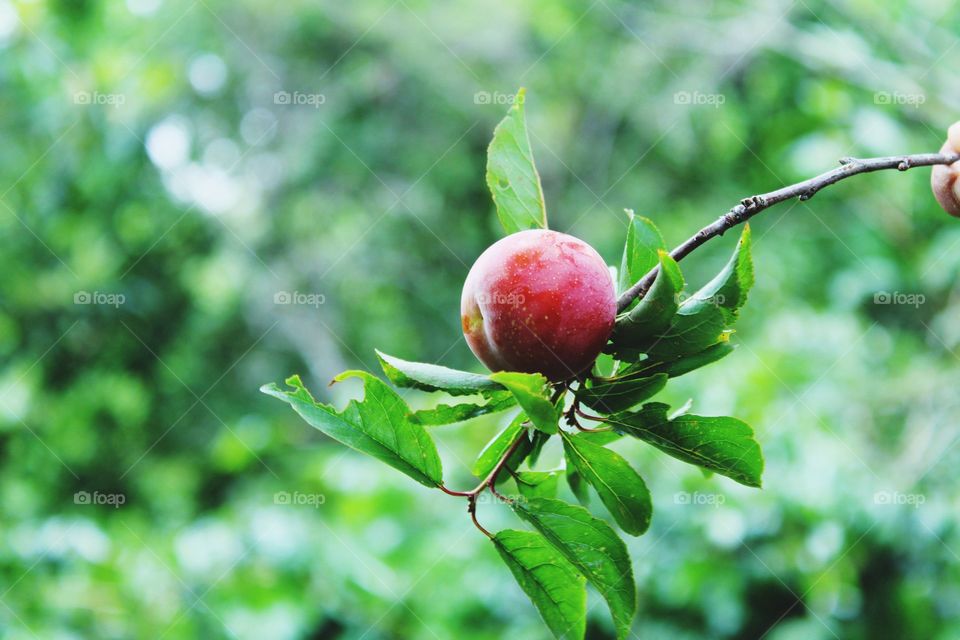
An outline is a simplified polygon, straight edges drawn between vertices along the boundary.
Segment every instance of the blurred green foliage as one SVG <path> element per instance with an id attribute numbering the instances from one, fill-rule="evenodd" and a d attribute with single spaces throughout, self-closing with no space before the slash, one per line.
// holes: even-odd
<path id="1" fill-rule="evenodd" d="M 0 0 L 0 515 L 0 638 L 542 638 L 543 625 L 462 506 L 322 437 L 256 388 L 298 370 L 315 391 L 345 367 L 375 368 L 374 346 L 405 357 L 476 369 L 457 322 L 459 290 L 470 264 L 499 234 L 484 177 L 485 147 L 515 88 L 528 86 L 528 116 L 552 227 L 581 236 L 617 265 L 629 207 L 655 220 L 672 246 L 746 196 L 829 169 L 840 156 L 935 151 L 960 108 L 960 81 L 952 55 L 960 18 L 949 2 L 572 2 L 223 2 L 219 0 Z M 617 447 L 645 475 L 655 502 L 652 529 L 630 543 L 641 594 L 635 633 L 642 638 L 954 638 L 960 635 L 960 533 L 957 526 L 959 292 L 960 228 L 936 207 L 922 170 L 865 175 L 826 190 L 809 202 L 781 204 L 753 221 L 757 285 L 737 327 L 737 353 L 672 385 L 675 406 L 692 397 L 697 413 L 741 416 L 755 427 L 767 459 L 763 491 L 746 489 L 628 443 Z M 471 457 L 500 425 L 487 417 L 436 432 L 450 486 L 468 486 Z M 714 242 L 683 263 L 691 284 L 718 270 L 733 246 L 731 238 Z M 602 606 L 593 599 L 587 637 L 612 637 Z M 479 506 L 490 528 L 517 524 L 501 505 Z M 330 388 L 325 399 L 343 403 L 357 387 Z M 409 392 L 408 402 L 426 407 L 432 398 Z"/>

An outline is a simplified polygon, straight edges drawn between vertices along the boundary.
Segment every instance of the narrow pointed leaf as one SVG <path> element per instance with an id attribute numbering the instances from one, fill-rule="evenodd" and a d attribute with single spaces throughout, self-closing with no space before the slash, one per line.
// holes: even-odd
<path id="1" fill-rule="evenodd" d="M 507 234 L 529 229 L 546 228 L 547 224 L 544 198 L 539 175 L 535 166 L 524 113 L 525 90 L 520 88 L 515 103 L 495 129 L 493 138 L 488 148 L 486 181 L 492 195 L 500 222 Z"/>
<path id="2" fill-rule="evenodd" d="M 443 482 L 441 463 L 433 440 L 420 424 L 413 421 L 408 407 L 393 389 L 371 374 L 360 371 L 349 371 L 337 376 L 336 382 L 353 376 L 362 378 L 364 387 L 364 399 L 350 401 L 341 413 L 329 405 L 316 402 L 304 386 L 298 376 L 289 377 L 285 383 L 293 389 L 287 392 L 274 384 L 264 385 L 260 391 L 285 401 L 310 424 L 330 437 L 358 451 L 373 456 L 425 485 L 433 487 Z"/>
<path id="3" fill-rule="evenodd" d="M 696 354 L 717 343 L 728 339 L 724 312 L 717 305 L 707 304 L 707 305 L 685 308 L 681 308 L 671 321 L 667 329 L 656 335 L 641 346 L 641 350 L 653 358 L 658 359 Z"/>
<path id="4" fill-rule="evenodd" d="M 630 312 L 619 317 L 616 323 L 612 339 L 615 354 L 627 348 L 634 349 L 650 343 L 657 335 L 668 328 L 679 307 L 679 295 L 683 288 L 684 281 L 678 265 L 664 250 L 659 253 L 660 268 L 650 290 Z"/>
<path id="5" fill-rule="evenodd" d="M 521 407 L 537 429 L 549 434 L 554 434 L 558 432 L 559 412 L 556 406 L 550 400 L 552 390 L 546 378 L 540 374 L 534 374 L 514 372 L 498 372 L 490 375 L 490 380 L 508 389 L 514 396 Z"/>
<path id="6" fill-rule="evenodd" d="M 583 478 L 593 486 L 603 503 L 622 529 L 633 536 L 641 535 L 649 528 L 652 512 L 652 504 L 650 494 L 644 481 L 625 459 L 615 452 L 593 443 L 579 435 L 563 437 L 563 442 L 567 459 L 572 461 Z"/>
<path id="7" fill-rule="evenodd" d="M 668 377 L 664 372 L 647 377 L 642 377 L 606 382 L 600 382 L 589 387 L 582 387 L 576 391 L 577 398 L 584 404 L 594 410 L 607 414 L 627 410 L 651 398 L 662 390 L 666 385 Z"/>
<path id="8" fill-rule="evenodd" d="M 523 435 L 526 430 L 524 424 L 528 418 L 522 412 L 508 425 L 489 441 L 471 467 L 471 473 L 480 478 L 485 478 L 493 469 L 500 459 L 517 439 Z M 508 468 L 515 469 L 529 453 L 531 446 L 529 440 L 525 438 L 527 443 L 519 445 L 518 450 L 511 456 L 512 458 L 507 464 Z"/>
<path id="9" fill-rule="evenodd" d="M 506 391 L 491 392 L 487 403 L 479 404 L 467 402 L 452 405 L 440 404 L 431 409 L 419 410 L 413 413 L 414 420 L 425 426 L 434 426 L 445 425 L 469 420 L 480 416 L 503 411 L 512 407 L 516 406 L 516 401 L 510 393 Z"/>
<path id="10" fill-rule="evenodd" d="M 721 474 L 747 486 L 760 487 L 764 463 L 760 447 L 754 437 L 753 430 L 745 423 L 733 417 L 708 417 L 686 414 L 670 420 L 667 414 L 669 407 L 661 403 L 649 403 L 637 412 L 618 414 L 609 418 L 617 429 L 647 442 L 676 458 Z"/>
<path id="11" fill-rule="evenodd" d="M 558 490 L 558 483 L 561 471 L 521 471 L 516 474 L 516 482 L 518 490 L 522 496 L 528 499 L 537 498 L 555 498 Z"/>
<path id="12" fill-rule="evenodd" d="M 749 225 L 745 225 L 733 255 L 723 269 L 708 283 L 687 300 L 683 305 L 691 307 L 707 304 L 713 304 L 719 307 L 724 313 L 727 324 L 732 324 L 736 319 L 739 309 L 745 304 L 748 293 L 754 282 L 754 275 L 751 254 L 751 234 Z"/>
<path id="13" fill-rule="evenodd" d="M 499 531 L 492 539 L 498 552 L 523 590 L 532 601 L 555 638 L 565 640 L 581 640 L 585 634 L 586 610 L 586 591 L 584 578 L 570 562 L 540 534 L 528 531 L 508 530 Z"/>
<path id="14" fill-rule="evenodd" d="M 606 601 L 611 612 L 618 639 L 628 635 L 636 608 L 636 591 L 631 562 L 624 542 L 607 523 L 593 516 L 584 508 L 558 500 L 538 498 L 522 502 L 517 500 L 513 506 L 518 515 L 529 522 L 579 570 L 594 586 Z"/>
<path id="15" fill-rule="evenodd" d="M 503 390 L 502 386 L 490 380 L 487 376 L 468 372 L 460 371 L 433 364 L 407 361 L 376 351 L 385 375 L 398 387 L 414 388 L 430 392 L 442 391 L 454 396 L 479 394 L 487 394 Z"/>
<path id="16" fill-rule="evenodd" d="M 551 435 L 540 430 L 534 430 L 531 434 L 531 447 L 527 461 L 529 466 L 531 467 L 537 463 L 544 446 L 550 440 Z"/>
<path id="17" fill-rule="evenodd" d="M 714 344 L 699 352 L 689 355 L 682 355 L 665 359 L 659 362 L 643 362 L 636 366 L 636 371 L 642 371 L 642 375 L 647 376 L 663 373 L 672 378 L 680 376 L 717 361 L 734 351 L 735 347 L 729 340 L 721 338 L 721 341 Z M 629 370 L 623 373 L 628 374 Z"/>
<path id="18" fill-rule="evenodd" d="M 567 461 L 565 472 L 565 476 L 570 489 L 579 503 L 585 506 L 589 505 L 590 497 L 588 485 L 582 476 L 571 461 Z"/>
<path id="19" fill-rule="evenodd" d="M 623 434 L 613 430 L 603 431 L 584 432 L 577 434 L 580 439 L 599 446 L 605 446 L 622 438 Z"/>
<path id="20" fill-rule="evenodd" d="M 659 251 L 665 251 L 666 247 L 661 234 L 652 221 L 647 218 L 635 215 L 633 211 L 627 210 L 629 220 L 624 250 L 619 271 L 619 292 L 624 291 L 642 278 L 652 268 L 659 263 Z"/>

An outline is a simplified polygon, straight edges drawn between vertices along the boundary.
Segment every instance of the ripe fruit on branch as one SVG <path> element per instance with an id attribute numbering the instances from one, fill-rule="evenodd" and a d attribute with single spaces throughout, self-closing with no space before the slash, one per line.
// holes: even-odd
<path id="1" fill-rule="evenodd" d="M 695 416 L 653 400 L 673 378 L 714 362 L 733 350 L 728 338 L 754 280 L 749 226 L 745 227 L 733 256 L 715 277 L 684 301 L 684 278 L 676 261 L 775 204 L 811 197 L 821 189 L 861 173 L 935 165 L 931 186 L 940 204 L 950 215 L 960 216 L 960 122 L 952 126 L 942 152 L 841 160 L 841 166 L 803 181 L 745 199 L 667 254 L 662 237 L 652 221 L 630 215 L 619 300 L 608 267 L 595 250 L 577 238 L 547 230 L 546 206 L 526 127 L 522 89 L 496 130 L 488 151 L 486 180 L 507 236 L 484 251 L 470 270 L 463 288 L 461 311 L 464 336 L 475 355 L 492 370 L 514 372 L 488 376 L 376 353 L 390 385 L 371 373 L 351 369 L 333 379 L 361 378 L 364 395 L 341 410 L 314 399 L 297 375 L 287 379 L 287 390 L 270 383 L 260 390 L 287 403 L 311 425 L 329 437 L 381 461 L 423 485 L 466 500 L 470 520 L 492 543 L 555 637 L 584 640 L 588 581 L 594 585 L 609 606 L 617 639 L 631 636 L 637 591 L 627 547 L 609 524 L 586 509 L 556 497 L 558 481 L 565 475 L 569 489 L 579 498 L 591 486 L 622 530 L 633 536 L 648 530 L 653 504 L 644 480 L 624 458 L 584 431 L 609 431 L 610 427 L 590 428 L 579 424 L 578 416 L 616 425 L 616 435 L 643 441 L 677 459 L 759 489 L 765 461 L 750 425 L 729 416 Z M 506 410 L 516 410 L 514 419 L 486 445 L 471 469 L 482 481 L 467 492 L 446 487 L 443 465 L 429 427 L 457 423 Z M 476 512 L 480 497 L 487 491 L 509 503 L 520 518 L 537 530 L 485 529 Z M 393 387 L 474 397 L 415 411 Z M 538 451 L 555 435 L 560 438 L 569 474 L 536 469 Z M 583 376 L 603 348 L 619 362 L 614 378 Z M 520 500 L 498 494 L 498 479 L 514 476 Z M 581 375 L 581 385 L 545 384 L 541 373 L 556 384 Z M 618 306 L 627 311 L 613 331 Z M 581 403 L 592 413 L 579 412 Z"/>
<path id="2" fill-rule="evenodd" d="M 935 197 L 943 209 L 952 216 L 960 217 L 960 180 L 960 161 L 951 165 L 935 165 L 932 170 L 931 185 Z M 951 153 L 960 152 L 960 122 L 956 122 L 948 130 L 948 138 L 940 150 L 941 153 Z"/>
<path id="3" fill-rule="evenodd" d="M 571 378 L 589 366 L 606 344 L 614 324 L 617 305 L 613 280 L 604 260 L 590 245 L 570 235 L 548 230 L 526 230 L 503 238 L 484 251 L 470 270 L 464 285 L 461 302 L 461 318 L 464 335 L 473 353 L 492 371 L 538 372 L 555 381 Z"/>

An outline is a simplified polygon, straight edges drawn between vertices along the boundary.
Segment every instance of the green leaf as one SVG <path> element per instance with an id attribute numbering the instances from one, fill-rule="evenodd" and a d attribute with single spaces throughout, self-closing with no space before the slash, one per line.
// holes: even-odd
<path id="1" fill-rule="evenodd" d="M 623 434 L 613 430 L 598 430 L 600 431 L 582 432 L 577 435 L 578 438 L 599 446 L 605 446 L 622 438 Z"/>
<path id="2" fill-rule="evenodd" d="M 585 480 L 579 472 L 573 462 L 568 458 L 566 458 L 565 476 L 571 491 L 579 502 L 585 506 L 589 504 L 590 498 L 589 489 Z"/>
<path id="3" fill-rule="evenodd" d="M 735 322 L 739 310 L 746 301 L 748 293 L 754 282 L 754 275 L 751 254 L 751 234 L 749 225 L 745 225 L 733 255 L 725 266 L 713 279 L 684 302 L 684 306 L 695 309 L 703 305 L 713 304 L 722 310 L 727 324 Z"/>
<path id="4" fill-rule="evenodd" d="M 493 469 L 497 463 L 510 447 L 526 430 L 524 424 L 527 420 L 526 414 L 520 413 L 513 421 L 492 438 L 480 453 L 471 468 L 471 473 L 480 478 L 485 478 Z M 522 444 L 518 446 L 518 450 L 513 454 L 506 465 L 511 468 L 516 468 L 529 453 L 531 444 L 529 438 L 525 438 L 526 445 Z"/>
<path id="5" fill-rule="evenodd" d="M 652 288 L 634 309 L 618 318 L 609 350 L 623 361 L 635 360 L 646 353 L 651 361 L 674 361 L 690 356 L 704 356 L 686 362 L 674 369 L 673 375 L 680 375 L 718 359 L 729 352 L 727 347 L 710 348 L 727 340 L 729 326 L 734 322 L 754 280 L 750 251 L 750 230 L 745 228 L 734 254 L 723 270 L 709 283 L 679 305 L 683 283 L 682 276 L 675 262 L 661 254 L 660 270 Z M 639 363 L 645 371 L 652 363 Z"/>
<path id="6" fill-rule="evenodd" d="M 760 487 L 764 463 L 760 447 L 754 438 L 753 430 L 745 423 L 733 417 L 708 417 L 692 415 L 683 415 L 670 420 L 667 415 L 669 407 L 662 403 L 648 403 L 638 412 L 618 414 L 610 417 L 610 421 L 617 429 L 647 442 L 676 458 L 721 474 L 747 486 Z"/>
<path id="7" fill-rule="evenodd" d="M 565 457 L 566 463 L 565 474 L 568 485 L 579 502 L 585 506 L 589 504 L 590 498 L 589 488 L 585 480 L 578 471 L 576 465 L 565 452 Z M 608 431 L 598 431 L 581 433 L 578 437 L 599 446 L 604 446 L 621 438 L 624 435 L 616 431 L 610 430 Z"/>
<path id="8" fill-rule="evenodd" d="M 671 325 L 670 329 L 658 338 L 658 342 L 649 349 L 648 353 L 653 357 L 659 357 L 666 354 L 684 356 L 700 353 L 706 349 L 719 343 L 728 341 L 730 332 L 725 329 L 724 316 L 717 307 L 708 306 L 700 309 L 693 314 L 684 313 L 683 308 L 675 317 L 676 321 Z"/>
<path id="9" fill-rule="evenodd" d="M 490 380 L 506 388 L 512 393 L 523 410 L 536 428 L 548 434 L 554 434 L 558 432 L 559 410 L 551 401 L 552 389 L 546 377 L 538 373 L 499 372 L 489 375 Z"/>
<path id="10" fill-rule="evenodd" d="M 701 306 L 681 307 L 670 323 L 669 327 L 642 345 L 641 349 L 653 359 L 675 358 L 698 353 L 719 342 L 727 340 L 725 316 L 719 307 L 711 304 Z"/>
<path id="11" fill-rule="evenodd" d="M 443 481 L 441 463 L 433 440 L 423 427 L 412 420 L 409 408 L 393 389 L 371 374 L 361 371 L 347 371 L 336 377 L 335 382 L 357 376 L 363 380 L 364 396 L 363 401 L 351 400 L 341 413 L 329 405 L 316 402 L 297 376 L 289 377 L 285 383 L 294 390 L 286 392 L 273 383 L 261 387 L 261 391 L 289 403 L 307 422 L 330 437 L 358 451 L 373 456 L 427 486 L 435 487 Z"/>
<path id="12" fill-rule="evenodd" d="M 618 319 L 609 350 L 622 361 L 636 361 L 642 353 L 649 355 L 649 363 L 637 363 L 642 370 L 650 370 L 653 363 L 660 361 L 676 363 L 669 373 L 676 376 L 712 362 L 729 353 L 729 346 L 712 347 L 726 342 L 730 332 L 728 328 L 734 323 L 754 281 L 753 267 L 750 255 L 750 228 L 746 226 L 733 256 L 717 276 L 693 295 L 677 305 L 682 282 L 678 269 L 674 279 L 661 278 L 663 266 L 651 290 L 632 311 Z M 676 362 L 689 356 L 697 356 L 683 362 Z"/>
<path id="13" fill-rule="evenodd" d="M 527 460 L 528 466 L 532 466 L 536 464 L 545 445 L 549 440 L 551 435 L 539 430 L 534 430 L 531 434 L 531 448 Z"/>
<path id="14" fill-rule="evenodd" d="M 583 478 L 592 485 L 608 510 L 623 530 L 632 535 L 637 536 L 643 534 L 649 527 L 652 514 L 652 504 L 650 494 L 644 481 L 625 459 L 613 451 L 593 443 L 579 435 L 569 436 L 564 434 L 563 443 L 567 459 L 572 461 Z"/>
<path id="15" fill-rule="evenodd" d="M 421 424 L 428 426 L 445 425 L 469 420 L 480 416 L 498 412 L 516 406 L 516 401 L 510 393 L 506 391 L 488 393 L 489 399 L 485 404 L 463 403 L 454 405 L 440 404 L 431 409 L 419 410 L 413 413 L 413 419 Z"/>
<path id="16" fill-rule="evenodd" d="M 575 393 L 578 399 L 588 407 L 602 413 L 613 413 L 629 409 L 651 398 L 666 386 L 668 376 L 662 372 L 648 377 L 634 378 L 604 382 L 598 382 L 589 387 L 580 387 Z"/>
<path id="17" fill-rule="evenodd" d="M 734 351 L 735 347 L 727 339 L 721 339 L 721 341 L 710 346 L 703 350 L 691 355 L 681 355 L 653 363 L 645 361 L 631 367 L 636 367 L 636 371 L 642 371 L 643 377 L 661 373 L 665 374 L 672 378 L 685 374 L 719 360 Z M 627 376 L 631 371 L 630 367 L 622 373 Z"/>
<path id="18" fill-rule="evenodd" d="M 636 216 L 632 210 L 626 210 L 629 219 L 626 240 L 619 273 L 619 291 L 623 292 L 639 280 L 659 263 L 659 251 L 665 251 L 666 247 L 663 239 L 659 231 L 652 221 L 644 217 Z"/>
<path id="19" fill-rule="evenodd" d="M 555 547 L 595 586 L 607 603 L 612 615 L 619 639 L 628 636 L 636 607 L 636 593 L 631 562 L 624 542 L 606 522 L 595 517 L 582 507 L 551 499 L 538 498 L 523 502 L 515 501 L 513 506 L 518 515 L 529 522 Z"/>
<path id="20" fill-rule="evenodd" d="M 560 471 L 521 471 L 516 473 L 515 479 L 520 494 L 528 499 L 537 498 L 555 498 L 558 490 L 558 484 Z"/>
<path id="21" fill-rule="evenodd" d="M 507 529 L 499 532 L 491 539 L 498 552 L 523 590 L 534 604 L 555 638 L 567 640 L 580 640 L 585 636 L 586 613 L 586 592 L 584 576 L 539 533 Z"/>
<path id="22" fill-rule="evenodd" d="M 619 317 L 616 323 L 612 339 L 615 354 L 628 349 L 637 349 L 650 344 L 658 333 L 667 330 L 679 307 L 678 295 L 682 290 L 684 282 L 679 266 L 664 250 L 659 253 L 660 268 L 650 290 L 630 312 Z"/>
<path id="23" fill-rule="evenodd" d="M 518 90 L 515 103 L 495 129 L 493 138 L 488 148 L 486 180 L 494 201 L 499 219 L 507 234 L 530 229 L 547 228 L 545 204 L 540 179 L 535 166 L 524 114 L 525 89 Z"/>
<path id="24" fill-rule="evenodd" d="M 376 351 L 385 375 L 398 387 L 414 388 L 430 392 L 442 391 L 454 396 L 469 395 L 480 393 L 488 395 L 492 392 L 504 390 L 502 386 L 492 381 L 486 376 L 478 374 L 460 371 L 433 364 L 407 361 Z"/>

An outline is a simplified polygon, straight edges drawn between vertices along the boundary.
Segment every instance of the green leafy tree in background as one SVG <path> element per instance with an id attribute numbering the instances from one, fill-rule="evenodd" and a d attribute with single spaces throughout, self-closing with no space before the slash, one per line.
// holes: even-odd
<path id="1" fill-rule="evenodd" d="M 580 505 L 557 498 L 558 478 L 564 476 L 575 498 L 586 505 L 591 486 L 618 527 L 634 537 L 646 533 L 652 518 L 651 495 L 642 477 L 626 459 L 607 446 L 624 436 L 638 439 L 681 461 L 759 489 L 765 461 L 751 427 L 737 418 L 697 416 L 652 400 L 674 378 L 720 360 L 733 350 L 729 337 L 754 281 L 750 228 L 745 226 L 732 257 L 714 278 L 690 294 L 677 262 L 699 246 L 768 207 L 791 198 L 810 199 L 820 189 L 852 175 L 884 169 L 937 165 L 932 184 L 935 196 L 949 214 L 960 212 L 953 186 L 959 154 L 948 139 L 940 153 L 867 159 L 843 158 L 838 169 L 770 193 L 743 199 L 739 205 L 669 253 L 655 224 L 628 211 L 629 225 L 619 273 L 619 315 L 605 352 L 609 355 L 584 372 L 552 384 L 543 374 L 503 371 L 482 375 L 377 353 L 384 373 L 395 386 L 468 398 L 460 403 L 414 412 L 394 389 L 369 372 L 350 369 L 332 381 L 361 378 L 365 395 L 341 410 L 315 400 L 297 375 L 286 379 L 287 391 L 272 383 L 260 390 L 288 403 L 307 422 L 331 438 L 382 461 L 424 485 L 466 499 L 473 524 L 488 537 L 555 637 L 573 640 L 586 636 L 587 582 L 593 585 L 608 605 L 618 640 L 629 636 L 637 606 L 633 568 L 624 541 L 609 524 Z M 547 228 L 546 207 L 527 132 L 522 88 L 496 131 L 488 151 L 487 182 L 505 233 Z M 516 417 L 481 450 L 471 470 L 481 481 L 468 492 L 445 487 L 440 457 L 428 428 L 520 407 Z M 492 534 L 477 519 L 477 502 L 486 490 L 535 530 L 507 529 Z M 538 453 L 553 436 L 561 439 L 566 464 L 563 468 L 537 469 Z M 506 496 L 499 486 L 512 478 L 516 492 Z M 960 142 L 960 123 L 949 134 Z"/>
<path id="2" fill-rule="evenodd" d="M 380 371 L 373 348 L 464 370 L 478 366 L 460 337 L 455 309 L 470 260 L 502 234 L 484 178 L 485 150 L 517 84 L 533 87 L 526 114 L 553 229 L 575 234 L 618 263 L 628 227 L 623 205 L 655 220 L 671 248 L 739 196 L 811 176 L 845 155 L 935 149 L 956 111 L 958 13 L 937 2 L 603 2 L 366 0 L 271 4 L 209 0 L 0 0 L 0 266 L 0 636 L 14 640 L 42 638 L 277 638 L 541 640 L 549 633 L 487 538 L 462 513 L 466 500 L 449 498 L 303 425 L 287 405 L 250 390 L 298 370 L 317 400 L 343 408 L 362 381 L 325 384 L 342 370 Z M 957 465 L 960 226 L 939 211 L 923 170 L 843 184 L 750 221 L 757 279 L 724 362 L 674 378 L 653 400 L 706 415 L 734 415 L 753 425 L 765 456 L 764 492 L 706 475 L 632 436 L 608 446 L 642 474 L 656 512 L 644 536 L 625 535 L 639 592 L 633 632 L 644 640 L 954 639 L 960 635 L 960 534 L 954 501 Z M 485 399 L 400 388 L 398 392 L 425 424 L 459 413 L 466 422 L 430 429 L 450 488 L 473 488 L 503 452 L 473 457 L 516 411 L 470 415 Z M 570 500 L 560 436 L 541 449 L 535 471 L 516 471 L 531 486 Z M 710 279 L 730 257 L 732 232 L 681 265 L 692 290 Z M 479 518 L 490 531 L 531 528 L 485 490 L 478 498 Z M 616 635 L 603 601 L 589 588 L 587 637 L 608 640 Z M 325 293 L 321 306 L 276 303 L 278 292 Z M 74 302 L 83 291 L 125 295 L 120 307 Z M 299 92 L 326 102 L 282 103 L 275 96 Z M 926 301 L 915 307 L 880 295 L 900 291 Z M 93 493 L 125 498 L 123 504 L 82 503 Z M 593 488 L 591 511 L 616 526 Z M 518 495 L 511 475 L 501 493 Z"/>

